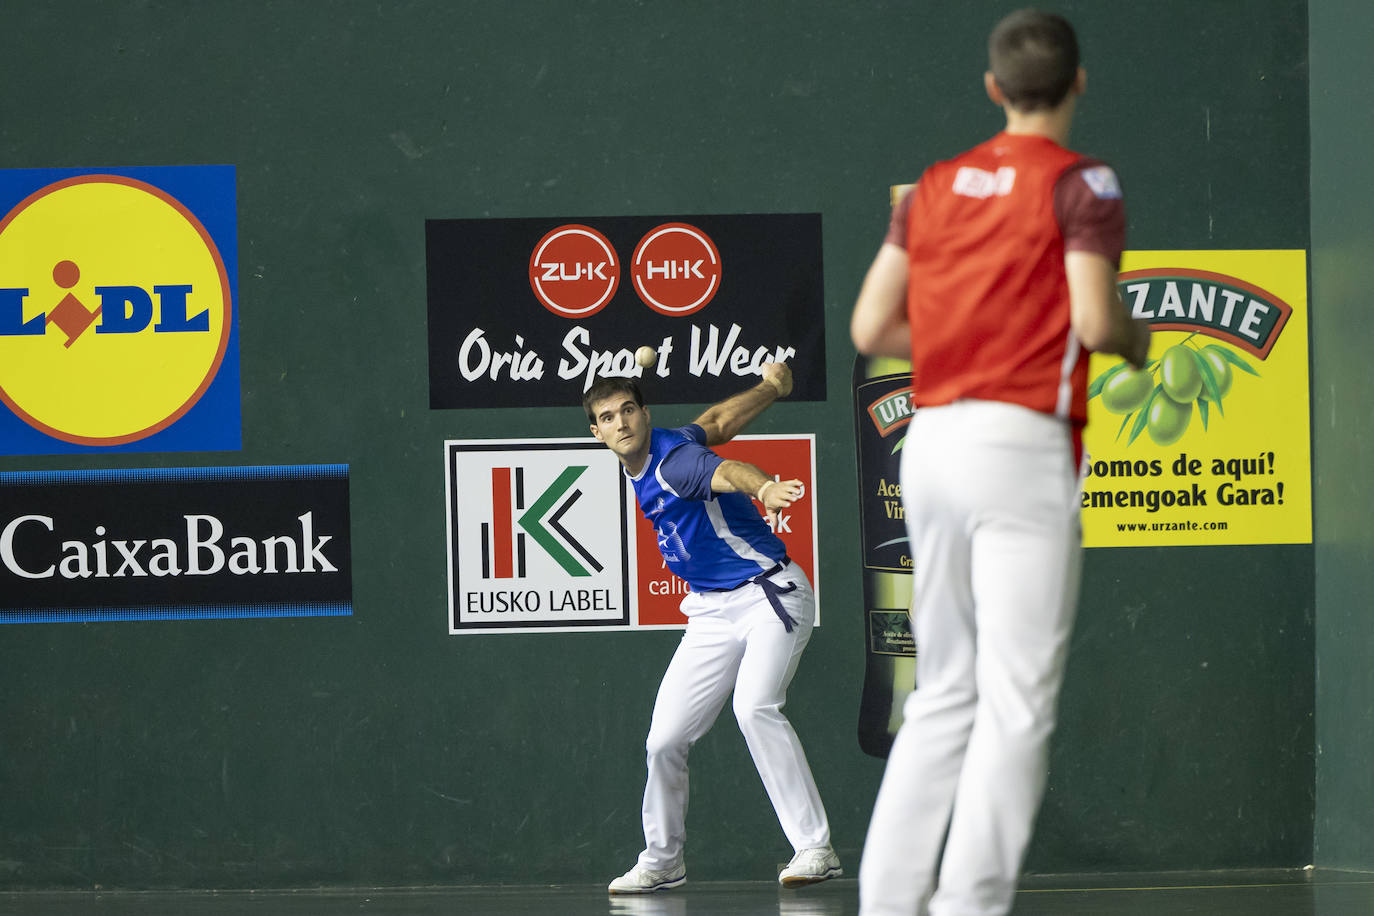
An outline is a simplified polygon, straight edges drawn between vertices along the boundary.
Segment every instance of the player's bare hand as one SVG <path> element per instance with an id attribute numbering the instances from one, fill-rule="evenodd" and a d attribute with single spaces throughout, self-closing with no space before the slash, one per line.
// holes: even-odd
<path id="1" fill-rule="evenodd" d="M 763 504 L 771 527 L 776 530 L 779 510 L 789 507 L 803 496 L 805 491 L 804 484 L 798 478 L 784 481 L 770 480 L 761 486 L 755 497 Z"/>
<path id="2" fill-rule="evenodd" d="M 1133 319 L 1131 329 L 1132 338 L 1125 352 L 1122 354 L 1129 363 L 1137 369 L 1143 368 L 1147 360 L 1151 339 L 1151 328 L 1149 323 L 1139 319 Z"/>
<path id="3" fill-rule="evenodd" d="M 773 480 L 763 485 L 756 496 L 766 509 L 775 510 L 789 507 L 804 495 L 805 489 L 803 482 L 797 479 L 783 481 Z"/>
<path id="4" fill-rule="evenodd" d="M 763 380 L 774 387 L 779 397 L 786 397 L 791 391 L 793 387 L 792 373 L 787 364 L 779 362 L 768 362 L 763 365 L 762 370 Z"/>

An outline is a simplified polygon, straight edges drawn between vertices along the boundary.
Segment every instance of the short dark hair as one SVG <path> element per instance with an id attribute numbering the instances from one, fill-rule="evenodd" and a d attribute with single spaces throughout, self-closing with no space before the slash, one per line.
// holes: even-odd
<path id="1" fill-rule="evenodd" d="M 1057 107 L 1067 95 L 1075 80 L 1079 64 L 1079 48 L 1073 28 L 1064 17 L 1031 9 L 1022 9 L 1007 15 L 993 29 L 988 42 L 989 66 L 997 85 L 1012 107 L 1024 111 Z"/>
<path id="2" fill-rule="evenodd" d="M 618 395 L 629 395 L 640 408 L 644 407 L 644 400 L 641 391 L 633 379 L 622 377 L 599 377 L 585 392 L 582 399 L 582 405 L 591 424 L 597 423 L 591 407 L 597 402 Z"/>

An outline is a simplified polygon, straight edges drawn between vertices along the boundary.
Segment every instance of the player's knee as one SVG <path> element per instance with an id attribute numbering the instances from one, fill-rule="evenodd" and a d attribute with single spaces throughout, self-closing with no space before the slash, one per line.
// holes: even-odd
<path id="1" fill-rule="evenodd" d="M 998 726 L 1006 742 L 1023 752 L 1035 752 L 1047 745 L 1048 741 L 1054 730 L 1056 719 L 1053 710 L 1047 710 L 1036 713 L 1021 710 L 1019 715 L 1005 716 L 999 717 Z"/>
<path id="2" fill-rule="evenodd" d="M 669 758 L 685 756 L 690 745 L 689 741 L 686 735 L 678 730 L 665 728 L 651 730 L 646 740 L 646 752 L 649 759 L 660 758 Z"/>
<path id="3" fill-rule="evenodd" d="M 737 694 L 733 704 L 733 711 L 741 731 L 747 734 L 751 729 L 786 720 L 781 710 L 782 704 L 778 702 L 758 701 Z"/>

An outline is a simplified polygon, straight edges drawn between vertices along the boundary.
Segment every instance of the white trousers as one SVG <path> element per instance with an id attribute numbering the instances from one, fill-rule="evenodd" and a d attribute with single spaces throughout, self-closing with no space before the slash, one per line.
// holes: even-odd
<path id="1" fill-rule="evenodd" d="M 779 598 L 795 625 L 789 633 L 758 585 L 748 584 L 729 592 L 690 593 L 681 605 L 689 617 L 687 628 L 660 684 L 647 740 L 647 777 L 642 812 L 646 846 L 638 860 L 644 868 L 658 870 L 675 866 L 683 857 L 688 790 L 688 754 L 691 746 L 709 730 L 733 688 L 733 707 L 742 734 L 784 832 L 794 849 L 827 846 L 830 841 L 828 820 L 800 742 L 782 710 L 788 687 L 814 626 L 815 600 L 809 580 L 795 563 L 770 578 L 782 587 L 794 582 L 797 588 Z"/>
<path id="2" fill-rule="evenodd" d="M 918 409 L 910 425 L 901 462 L 902 491 L 915 564 L 913 623 L 917 652 L 917 687 L 904 704 L 904 721 L 891 750 L 870 825 L 860 869 L 860 916 L 992 916 L 1010 911 L 1019 872 L 1044 791 L 1048 751 L 1076 604 L 1081 562 L 1079 482 L 1068 425 L 1052 417 L 1011 404 L 963 400 L 948 406 Z"/>

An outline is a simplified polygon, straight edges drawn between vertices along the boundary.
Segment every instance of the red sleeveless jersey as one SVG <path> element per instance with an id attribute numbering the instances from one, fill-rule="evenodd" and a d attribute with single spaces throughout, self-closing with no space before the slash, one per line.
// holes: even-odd
<path id="1" fill-rule="evenodd" d="M 1064 258 L 1066 249 L 1092 250 L 1118 263 L 1124 236 L 1124 214 L 1119 187 L 1111 170 L 1042 136 L 1001 134 L 957 157 L 929 167 L 911 193 L 904 235 L 909 260 L 908 309 L 912 332 L 913 398 L 918 407 L 945 404 L 964 398 L 1005 401 L 1064 418 L 1079 427 L 1086 422 L 1087 354 L 1072 332 Z"/>

